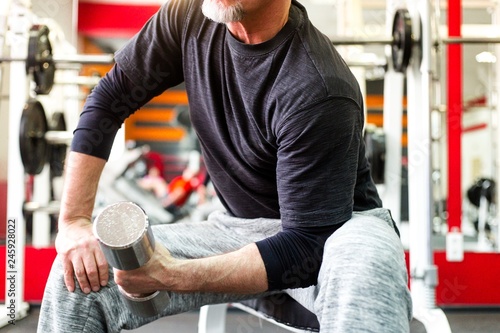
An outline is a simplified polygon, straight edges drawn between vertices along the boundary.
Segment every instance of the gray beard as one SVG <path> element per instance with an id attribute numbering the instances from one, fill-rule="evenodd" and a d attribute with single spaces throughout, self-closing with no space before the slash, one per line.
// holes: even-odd
<path id="1" fill-rule="evenodd" d="M 235 4 L 230 6 L 225 6 L 221 4 L 215 0 L 204 0 L 202 6 L 202 11 L 205 16 L 211 20 L 218 23 L 223 23 L 236 22 L 241 21 L 244 15 L 243 9 L 240 1 Z"/>

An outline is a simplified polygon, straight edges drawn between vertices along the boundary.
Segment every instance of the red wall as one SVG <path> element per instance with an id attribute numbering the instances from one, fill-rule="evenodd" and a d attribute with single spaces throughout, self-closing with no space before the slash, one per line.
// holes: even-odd
<path id="1" fill-rule="evenodd" d="M 128 38 L 135 34 L 158 9 L 161 5 L 125 5 L 105 4 L 80 2 L 78 6 L 78 34 L 91 37 L 111 37 Z"/>
<path id="2" fill-rule="evenodd" d="M 36 249 L 28 245 L 25 249 L 25 270 L 24 293 L 24 300 L 30 303 L 39 304 L 41 301 L 47 278 L 57 251 L 53 248 Z M 5 265 L 6 255 L 5 246 L 0 246 L 0 267 L 2 268 L 0 272 L 0 301 L 5 301 L 5 284 L 6 280 L 5 271 Z"/>
<path id="3" fill-rule="evenodd" d="M 7 209 L 7 182 L 5 181 L 0 181 L 0 239 L 4 239 L 6 234 L 6 229 Z"/>

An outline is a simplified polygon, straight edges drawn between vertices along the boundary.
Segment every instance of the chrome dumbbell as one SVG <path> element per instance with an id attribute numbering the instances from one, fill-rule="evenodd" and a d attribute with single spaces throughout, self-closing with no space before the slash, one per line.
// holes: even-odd
<path id="1" fill-rule="evenodd" d="M 131 270 L 139 268 L 148 262 L 153 255 L 155 247 L 155 240 L 146 214 L 143 209 L 136 204 L 131 202 L 119 202 L 106 207 L 96 218 L 93 225 L 93 230 L 94 234 L 99 241 L 100 245 L 109 264 L 113 267 L 120 270 Z M 159 313 L 168 303 L 170 299 L 169 295 L 167 291 L 157 291 L 151 294 L 137 296 L 128 294 L 124 290 L 120 288 L 121 295 L 131 312 L 140 316 L 145 317 L 153 316 Z"/>

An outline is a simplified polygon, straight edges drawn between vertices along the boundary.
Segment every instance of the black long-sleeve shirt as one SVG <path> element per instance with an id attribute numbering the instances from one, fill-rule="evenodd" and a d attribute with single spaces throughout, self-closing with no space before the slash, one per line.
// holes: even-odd
<path id="1" fill-rule="evenodd" d="M 274 236 L 256 243 L 266 266 L 270 290 L 303 287 L 316 283 L 325 241 L 329 235 L 350 218 L 353 211 L 381 207 L 381 202 L 371 178 L 362 138 L 363 116 L 363 100 L 356 80 L 329 40 L 312 25 L 304 8 L 297 1 L 292 3 L 288 22 L 273 39 L 257 45 L 243 44 L 234 38 L 225 26 L 206 19 L 201 12 L 201 0 L 172 0 L 167 2 L 134 38 L 115 55 L 117 64 L 88 97 L 71 149 L 107 159 L 116 132 L 123 120 L 157 94 L 184 81 L 189 99 L 191 121 L 198 136 L 208 172 L 222 202 L 230 214 L 243 218 L 280 218 L 284 230 Z"/>

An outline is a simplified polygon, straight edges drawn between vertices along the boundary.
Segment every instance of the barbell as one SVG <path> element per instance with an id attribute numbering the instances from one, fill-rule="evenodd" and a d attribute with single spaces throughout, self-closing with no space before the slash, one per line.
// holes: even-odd
<path id="1" fill-rule="evenodd" d="M 49 94 L 54 84 L 54 79 L 56 68 L 56 64 L 60 63 L 69 64 L 110 64 L 114 63 L 114 56 L 111 54 L 93 55 L 69 54 L 57 56 L 52 53 L 52 48 L 49 37 L 49 28 L 45 25 L 36 24 L 31 27 L 29 32 L 28 49 L 27 58 L 0 57 L 0 62 L 26 62 L 26 73 L 33 76 L 33 80 L 35 83 L 34 93 L 44 95 Z"/>
<path id="2" fill-rule="evenodd" d="M 400 9 L 395 12 L 392 27 L 392 37 L 375 37 L 367 39 L 348 37 L 350 38 L 339 38 L 331 39 L 332 44 L 337 45 L 391 45 L 391 60 L 394 70 L 398 72 L 404 72 L 408 66 L 412 55 L 413 46 L 416 41 L 413 35 L 412 28 L 412 19 L 407 9 Z"/>
<path id="3" fill-rule="evenodd" d="M 337 45 L 391 45 L 391 60 L 394 70 L 398 72 L 405 72 L 411 59 L 414 45 L 421 42 L 415 38 L 412 28 L 412 19 L 407 9 L 398 9 L 395 13 L 392 26 L 392 37 L 386 37 L 356 38 L 335 38 L 331 39 L 332 44 Z M 483 44 L 500 43 L 500 37 L 448 37 L 446 38 L 440 38 L 434 41 L 432 46 L 437 47 L 441 44 Z"/>
<path id="4" fill-rule="evenodd" d="M 21 159 L 26 173 L 32 175 L 37 175 L 41 172 L 48 160 L 54 176 L 61 176 L 67 148 L 73 137 L 72 133 L 66 131 L 66 126 L 62 114 L 54 113 L 54 131 L 50 129 L 43 106 L 37 99 L 29 99 L 25 105 L 21 117 L 19 133 L 19 144 Z"/>

